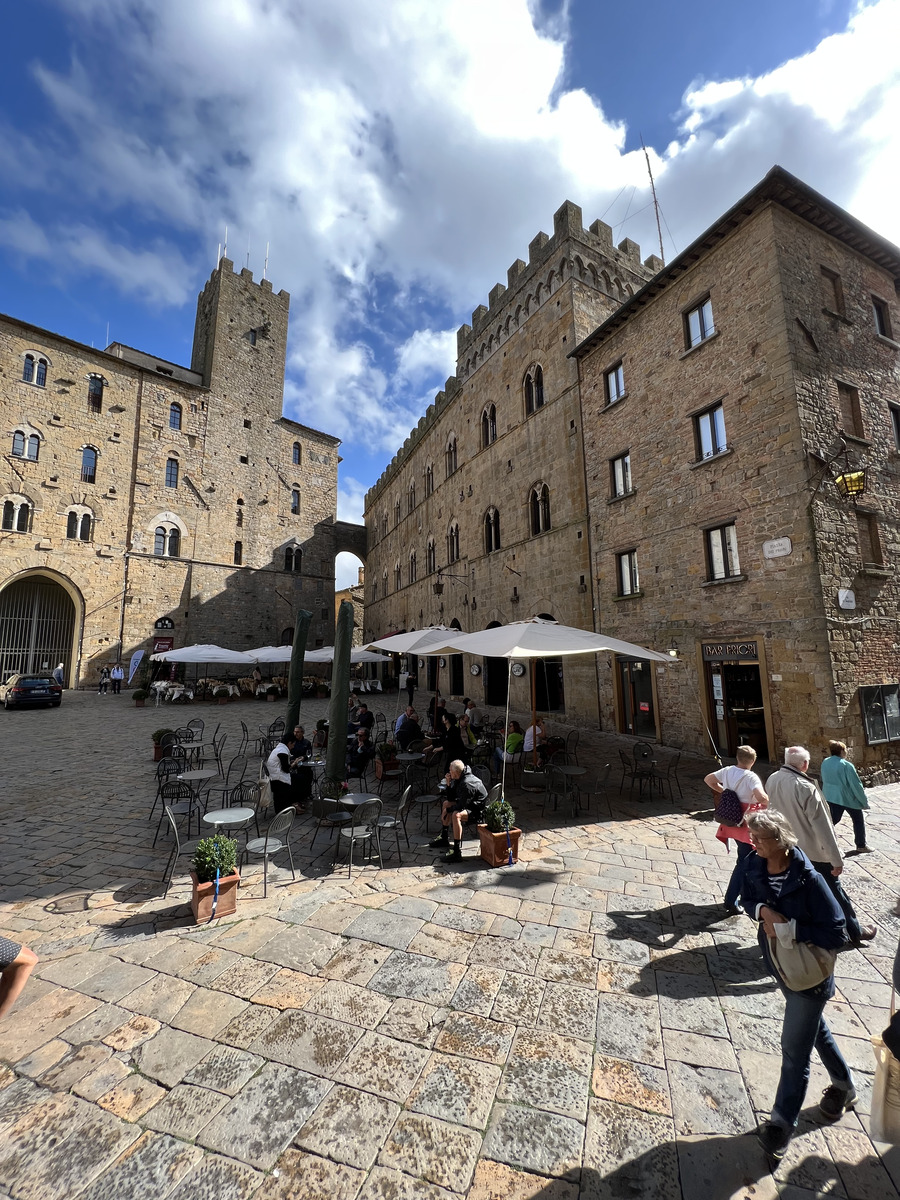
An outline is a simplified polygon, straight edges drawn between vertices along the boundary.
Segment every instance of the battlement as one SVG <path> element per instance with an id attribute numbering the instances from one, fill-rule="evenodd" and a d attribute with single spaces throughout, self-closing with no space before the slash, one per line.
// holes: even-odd
<path id="1" fill-rule="evenodd" d="M 575 242 L 580 244 L 576 251 L 581 259 L 600 260 L 594 264 L 599 272 L 605 268 L 607 275 L 616 275 L 616 268 L 623 269 L 643 283 L 660 269 L 661 261 L 653 255 L 642 264 L 639 245 L 627 237 L 614 247 L 612 227 L 597 219 L 588 228 L 584 228 L 581 207 L 566 200 L 554 215 L 552 237 L 541 230 L 528 245 L 528 264 L 519 258 L 508 268 L 506 285 L 498 283 L 490 290 L 487 306 L 480 304 L 472 313 L 471 323 L 464 324 L 457 330 L 457 354 L 461 358 L 474 340 L 489 326 L 501 318 L 502 311 L 519 291 L 533 283 L 550 259 L 560 252 L 565 243 Z"/>
<path id="2" fill-rule="evenodd" d="M 241 268 L 239 272 L 234 270 L 234 262 L 226 257 L 222 257 L 216 268 L 214 268 L 201 293 L 201 298 L 211 288 L 220 286 L 222 282 L 233 282 L 242 281 L 246 284 L 254 284 L 253 272 L 247 267 Z M 263 278 L 255 285 L 260 291 L 268 293 L 285 305 L 289 305 L 290 294 L 283 289 L 276 294 L 269 279 Z M 232 280 L 227 280 L 230 275 Z"/>

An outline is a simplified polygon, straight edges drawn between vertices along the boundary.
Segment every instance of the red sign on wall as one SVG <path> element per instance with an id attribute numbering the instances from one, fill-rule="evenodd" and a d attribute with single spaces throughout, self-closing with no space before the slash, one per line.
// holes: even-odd
<path id="1" fill-rule="evenodd" d="M 153 644 L 153 653 L 162 653 L 170 651 L 174 648 L 174 637 L 154 637 Z"/>

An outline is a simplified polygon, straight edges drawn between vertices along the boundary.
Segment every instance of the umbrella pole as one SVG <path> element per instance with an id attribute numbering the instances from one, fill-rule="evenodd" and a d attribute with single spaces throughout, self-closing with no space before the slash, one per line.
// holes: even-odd
<path id="1" fill-rule="evenodd" d="M 506 743 L 505 736 L 509 726 L 510 695 L 512 659 L 508 659 L 508 666 L 507 698 L 504 731 L 504 738 L 502 744 L 502 754 L 501 799 L 505 799 L 505 781 L 507 761 L 505 747 Z"/>
<path id="2" fill-rule="evenodd" d="M 436 732 L 437 708 L 439 693 L 440 669 L 441 660 L 440 656 L 436 656 L 436 680 L 435 687 L 434 710 L 435 720 L 433 723 L 433 732 Z"/>
<path id="3" fill-rule="evenodd" d="M 537 770 L 538 753 L 537 748 L 536 709 L 536 667 L 537 659 L 531 657 L 530 661 L 531 673 L 531 701 L 532 713 L 533 745 L 532 753 L 533 757 L 533 770 Z"/>

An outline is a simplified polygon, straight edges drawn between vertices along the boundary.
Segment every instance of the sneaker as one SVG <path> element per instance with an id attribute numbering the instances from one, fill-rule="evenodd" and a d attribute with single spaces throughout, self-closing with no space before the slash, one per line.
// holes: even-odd
<path id="1" fill-rule="evenodd" d="M 449 846 L 449 841 L 447 836 L 439 836 L 428 842 L 428 847 L 431 848 L 436 849 Z"/>
<path id="2" fill-rule="evenodd" d="M 725 916 L 730 917 L 743 914 L 743 909 L 734 905 L 724 905 Z"/>
<path id="3" fill-rule="evenodd" d="M 792 1138 L 793 1130 L 771 1122 L 766 1122 L 757 1129 L 757 1136 L 765 1152 L 773 1159 L 780 1160 L 783 1156 Z"/>
<path id="4" fill-rule="evenodd" d="M 462 854 L 460 848 L 455 848 L 443 856 L 443 860 L 447 862 L 455 862 L 462 861 Z"/>
<path id="5" fill-rule="evenodd" d="M 861 926 L 860 931 L 860 940 L 863 942 L 868 942 L 874 939 L 877 933 L 877 928 L 874 924 L 867 926 Z"/>
<path id="6" fill-rule="evenodd" d="M 855 1088 L 851 1085 L 848 1091 L 832 1085 L 825 1090 L 819 1103 L 816 1115 L 820 1121 L 833 1122 L 838 1120 L 845 1112 L 850 1110 L 854 1107 L 857 1100 L 857 1094 Z"/>

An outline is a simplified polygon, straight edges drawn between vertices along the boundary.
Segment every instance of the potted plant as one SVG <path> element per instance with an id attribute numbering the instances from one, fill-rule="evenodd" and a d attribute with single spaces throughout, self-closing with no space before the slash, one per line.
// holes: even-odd
<path id="1" fill-rule="evenodd" d="M 491 866 L 502 866 L 517 861 L 518 847 L 521 830 L 515 826 L 515 814 L 510 804 L 503 797 L 485 806 L 484 812 L 484 822 L 477 825 L 481 849 L 481 857 Z"/>
<path id="2" fill-rule="evenodd" d="M 148 698 L 148 693 L 144 690 L 139 688 L 132 693 L 132 699 L 134 702 L 136 707 L 144 707 L 146 699 Z"/>
<path id="3" fill-rule="evenodd" d="M 230 689 L 222 684 L 214 689 L 214 698 L 219 705 L 227 704 L 230 697 Z"/>
<path id="4" fill-rule="evenodd" d="M 266 698 L 267 702 L 275 702 L 278 696 L 279 690 L 273 683 L 266 688 Z"/>
<path id="5" fill-rule="evenodd" d="M 191 876 L 193 887 L 191 905 L 195 920 L 199 923 L 221 916 L 233 914 L 237 906 L 237 890 L 240 880 L 237 864 L 237 840 L 220 833 L 200 839 L 193 854 Z M 218 877 L 218 897 L 216 901 L 217 879 Z"/>
<path id="6" fill-rule="evenodd" d="M 399 771 L 400 764 L 396 757 L 396 748 L 392 743 L 385 742 L 376 746 L 375 771 L 377 779 L 385 778 L 387 772 Z"/>
<path id="7" fill-rule="evenodd" d="M 153 732 L 151 736 L 154 746 L 154 761 L 160 761 L 163 756 L 161 743 L 163 738 L 166 734 L 170 734 L 174 732 L 171 728 L 162 728 Z"/>

